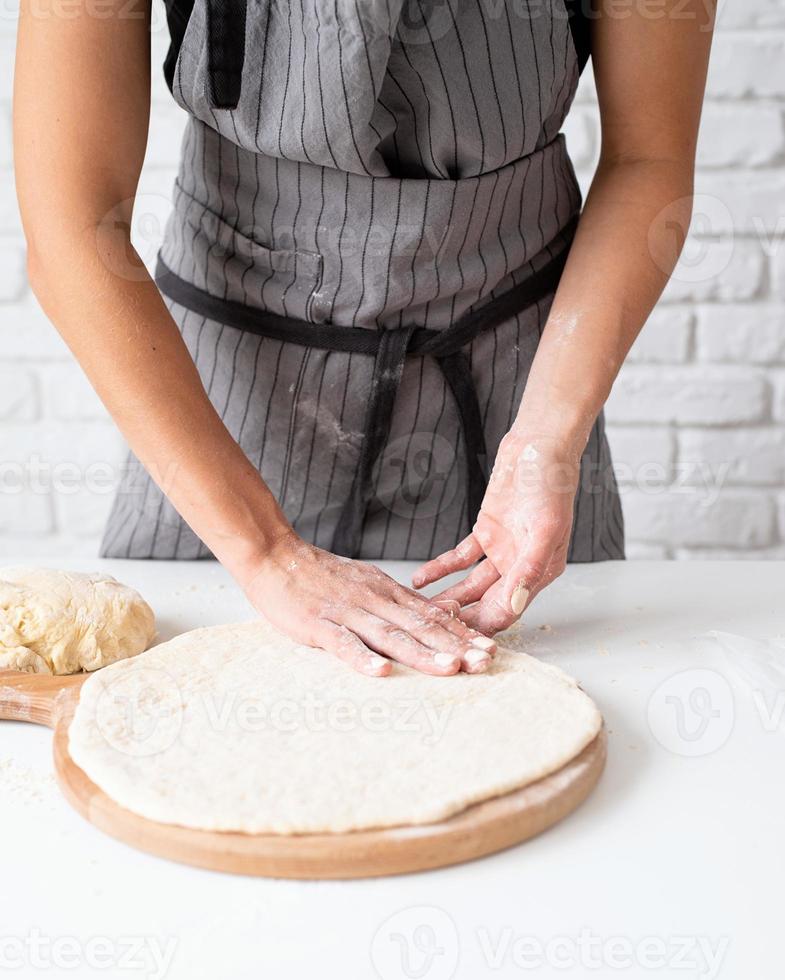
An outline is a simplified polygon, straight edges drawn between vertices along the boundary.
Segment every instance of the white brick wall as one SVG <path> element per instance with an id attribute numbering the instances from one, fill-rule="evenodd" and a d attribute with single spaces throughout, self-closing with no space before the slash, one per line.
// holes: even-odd
<path id="1" fill-rule="evenodd" d="M 738 557 L 785 558 L 785 67 L 785 0 L 726 0 L 721 4 L 699 147 L 696 213 L 683 261 L 633 350 L 608 405 L 609 430 L 622 488 L 631 557 Z M 93 555 L 122 455 L 122 445 L 101 406 L 32 297 L 25 281 L 23 244 L 12 180 L 10 111 L 14 34 L 13 0 L 0 17 L 0 485 L 0 556 L 24 552 L 33 555 Z M 167 42 L 163 17 L 157 8 L 154 33 L 154 103 L 148 152 L 140 190 L 146 195 L 145 211 L 154 214 L 162 228 L 178 153 L 182 116 L 167 93 L 159 70 Z M 592 80 L 586 76 L 566 129 L 581 184 L 586 190 L 600 141 Z M 145 227 L 141 250 L 147 259 L 155 253 L 155 231 Z"/>

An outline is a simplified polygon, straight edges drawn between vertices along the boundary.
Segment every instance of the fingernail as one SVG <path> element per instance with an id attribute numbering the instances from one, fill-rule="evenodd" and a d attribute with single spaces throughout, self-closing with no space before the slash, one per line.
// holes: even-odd
<path id="1" fill-rule="evenodd" d="M 488 658 L 492 658 L 495 656 L 496 648 L 490 649 L 480 647 L 475 644 L 472 644 L 471 649 L 484 657 Z"/>
<path id="2" fill-rule="evenodd" d="M 443 667 L 450 667 L 455 666 L 458 662 L 457 658 L 452 655 L 444 653 L 436 653 L 433 657 L 433 661 L 436 666 Z"/>
<path id="3" fill-rule="evenodd" d="M 464 660 L 470 667 L 475 668 L 479 667 L 483 663 L 487 665 L 490 661 L 487 651 L 471 649 L 465 654 Z"/>
<path id="4" fill-rule="evenodd" d="M 489 637 L 479 635 L 471 639 L 472 646 L 491 652 L 495 650 L 497 645 L 493 639 Z"/>
<path id="5" fill-rule="evenodd" d="M 374 658 L 369 658 L 367 662 L 369 673 L 375 676 L 382 676 L 387 670 L 387 661 Z"/>
<path id="6" fill-rule="evenodd" d="M 511 610 L 516 615 L 520 615 L 523 611 L 528 600 L 529 592 L 521 582 L 514 590 L 511 597 Z"/>

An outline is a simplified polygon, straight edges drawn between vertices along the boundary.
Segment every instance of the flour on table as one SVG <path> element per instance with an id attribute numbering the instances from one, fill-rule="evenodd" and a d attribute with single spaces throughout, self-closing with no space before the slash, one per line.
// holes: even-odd
<path id="1" fill-rule="evenodd" d="M 103 574 L 87 574 L 50 569 L 17 567 L 0 569 L 0 669 L 11 669 L 33 673 L 66 674 L 95 669 L 135 655 L 147 648 L 156 633 L 153 611 L 136 591 Z"/>
<path id="2" fill-rule="evenodd" d="M 336 658 L 292 642 L 261 621 L 193 630 L 125 662 L 115 664 L 86 679 L 69 733 L 70 754 L 77 765 L 116 802 L 147 819 L 205 830 L 288 834 L 348 831 L 438 821 L 482 800 L 516 789 L 554 772 L 578 755 L 599 732 L 602 717 L 590 699 L 560 670 L 521 653 L 501 649 L 486 674 L 433 677 L 397 665 L 389 678 L 372 678 L 352 671 Z"/>
<path id="3" fill-rule="evenodd" d="M 25 804 L 51 804 L 57 796 L 57 789 L 54 776 L 50 773 L 43 774 L 36 770 L 29 767 L 20 765 L 10 758 L 1 757 L 0 762 L 0 795 L 6 795 L 10 798 Z"/>

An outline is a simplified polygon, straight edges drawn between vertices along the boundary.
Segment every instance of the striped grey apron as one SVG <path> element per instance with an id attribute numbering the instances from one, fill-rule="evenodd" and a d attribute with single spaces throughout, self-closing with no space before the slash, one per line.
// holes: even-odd
<path id="1" fill-rule="evenodd" d="M 175 98 L 189 113 L 174 201 L 155 277 L 200 373 L 211 401 L 302 537 L 334 552 L 369 559 L 425 559 L 455 545 L 471 529 L 500 440 L 512 424 L 575 227 L 582 200 L 560 129 L 573 97 L 585 54 L 562 0 L 331 0 L 173 1 L 168 5 L 172 44 L 165 71 Z M 135 458 L 131 456 L 101 544 L 103 556 L 172 559 L 210 556 Z M 621 511 L 601 415 L 584 452 L 569 559 L 578 562 L 624 557 Z"/>

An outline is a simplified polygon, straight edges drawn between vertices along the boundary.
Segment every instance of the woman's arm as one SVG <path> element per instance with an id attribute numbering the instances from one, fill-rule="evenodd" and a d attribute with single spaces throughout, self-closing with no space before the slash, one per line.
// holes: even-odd
<path id="1" fill-rule="evenodd" d="M 29 278 L 39 301 L 65 339 L 138 457 L 189 525 L 236 578 L 258 610 L 297 640 L 329 649 L 368 674 L 388 674 L 390 667 L 380 653 L 435 674 L 487 667 L 489 643 L 449 615 L 449 611 L 403 588 L 372 566 L 357 562 L 345 563 L 297 538 L 271 493 L 213 409 L 188 351 L 156 288 L 130 243 L 131 212 L 146 144 L 150 97 L 149 0 L 117 0 L 99 5 L 76 5 L 65 16 L 55 2 L 24 0 L 20 16 L 14 100 L 15 160 L 18 196 L 28 245 Z M 473 644 L 486 642 L 481 657 Z"/>
<path id="2" fill-rule="evenodd" d="M 511 624 L 535 594 L 564 571 L 580 460 L 594 422 L 629 349 L 661 293 L 678 259 L 690 223 L 696 145 L 713 25 L 703 0 L 664 3 L 656 8 L 632 4 L 620 11 L 617 5 L 601 0 L 597 19 L 592 23 L 592 51 L 601 117 L 602 141 L 600 160 L 513 427 L 502 442 L 479 519 L 471 535 L 457 548 L 422 566 L 413 581 L 419 587 L 485 558 L 461 583 L 441 594 L 471 607 L 461 614 L 465 620 L 485 632 L 495 632 Z"/>
<path id="3" fill-rule="evenodd" d="M 21 5 L 14 98 L 15 167 L 18 198 L 27 241 L 29 280 L 38 299 L 70 347 L 130 444 L 188 522 L 234 573 L 242 577 L 286 529 L 286 521 L 211 406 L 184 343 L 159 294 L 130 243 L 131 213 L 146 146 L 150 95 L 150 54 L 148 3 L 118 3 L 115 16 L 58 15 L 55 4 L 43 17 L 41 3 Z"/>

